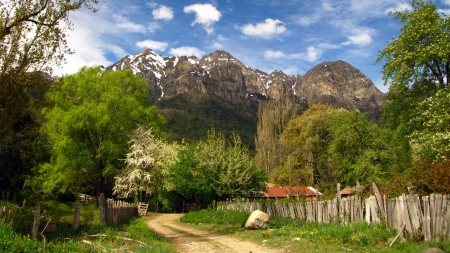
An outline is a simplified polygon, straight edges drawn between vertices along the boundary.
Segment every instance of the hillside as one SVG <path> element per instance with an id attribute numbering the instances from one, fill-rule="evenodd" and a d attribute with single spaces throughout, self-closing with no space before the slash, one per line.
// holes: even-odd
<path id="1" fill-rule="evenodd" d="M 203 136 L 211 126 L 227 134 L 234 132 L 238 133 L 249 148 L 254 150 L 257 131 L 267 132 L 267 128 L 276 127 L 277 131 L 268 131 L 274 134 L 281 131 L 284 125 L 291 116 L 306 108 L 308 104 L 319 102 L 350 109 L 356 108 L 368 114 L 370 119 L 377 120 L 379 117 L 384 95 L 377 89 L 369 78 L 348 63 L 341 61 L 320 63 L 304 75 L 289 76 L 281 71 L 275 71 L 269 74 L 245 65 L 225 51 L 215 51 L 199 59 L 193 56 L 165 57 L 148 49 L 135 55 L 128 55 L 106 69 L 114 70 L 131 69 L 134 73 L 142 76 L 149 82 L 149 104 L 157 105 L 168 120 L 167 131 L 171 140 L 195 140 Z M 267 115 L 274 114 L 269 123 Z"/>

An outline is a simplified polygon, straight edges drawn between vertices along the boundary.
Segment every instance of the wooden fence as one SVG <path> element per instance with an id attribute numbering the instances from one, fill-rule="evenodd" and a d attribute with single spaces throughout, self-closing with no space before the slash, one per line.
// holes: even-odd
<path id="1" fill-rule="evenodd" d="M 137 205 L 127 203 L 123 201 L 110 199 L 107 199 L 106 216 L 106 221 L 107 223 L 116 225 L 119 224 L 122 219 L 134 216 L 136 217 L 139 216 L 138 207 Z"/>
<path id="2" fill-rule="evenodd" d="M 278 216 L 296 218 L 309 222 L 317 222 L 320 224 L 327 224 L 331 222 L 339 222 L 343 224 L 348 224 L 355 221 L 363 220 L 369 223 L 376 223 L 385 222 L 387 228 L 393 228 L 400 232 L 403 230 L 412 235 L 423 234 L 425 242 L 431 241 L 448 240 L 450 235 L 450 195 L 445 195 L 433 194 L 421 198 L 415 195 L 403 195 L 396 198 L 388 199 L 377 194 L 366 199 L 356 195 L 345 198 L 337 198 L 332 200 L 320 201 L 294 201 L 291 203 L 280 203 L 279 201 L 241 202 L 226 202 L 218 204 L 218 209 L 251 212 L 255 210 L 260 210 L 272 216 Z"/>

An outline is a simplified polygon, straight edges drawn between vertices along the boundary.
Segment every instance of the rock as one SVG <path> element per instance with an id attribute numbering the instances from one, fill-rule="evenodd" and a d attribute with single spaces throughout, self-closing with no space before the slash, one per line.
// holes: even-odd
<path id="1" fill-rule="evenodd" d="M 118 231 L 118 235 L 122 237 L 128 237 L 129 236 L 129 232 L 123 231 Z"/>
<path id="2" fill-rule="evenodd" d="M 444 251 L 442 249 L 438 248 L 425 248 L 427 249 L 423 249 L 423 250 L 419 252 L 422 253 L 444 253 Z"/>
<path id="3" fill-rule="evenodd" d="M 269 216 L 265 213 L 259 210 L 256 210 L 252 212 L 247 221 L 245 225 L 245 228 L 250 229 L 266 229 L 268 225 L 269 220 Z"/>

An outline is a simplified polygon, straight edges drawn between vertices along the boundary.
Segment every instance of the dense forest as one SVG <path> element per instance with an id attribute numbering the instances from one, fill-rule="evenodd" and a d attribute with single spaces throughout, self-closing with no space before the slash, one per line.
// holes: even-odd
<path id="1" fill-rule="evenodd" d="M 390 86 L 380 120 L 376 122 L 369 120 L 366 114 L 356 109 L 350 110 L 319 103 L 300 106 L 290 99 L 268 100 L 259 104 L 257 133 L 254 137 L 254 148 L 244 145 L 252 136 L 227 135 L 217 130 L 237 125 L 238 120 L 229 119 L 229 126 L 215 126 L 210 122 L 201 122 L 194 118 L 178 119 L 185 122 L 185 129 L 202 129 L 203 133 L 192 131 L 191 139 L 175 142 L 170 137 L 177 133 L 166 131 L 167 120 L 156 106 L 148 106 L 148 81 L 128 70 L 112 71 L 94 67 L 80 69 L 77 73 L 59 78 L 50 76 L 52 66 L 59 64 L 69 50 L 67 46 L 64 29 L 57 25 L 63 21 L 69 23 L 68 13 L 83 8 L 94 10 L 96 1 L 79 0 L 69 4 L 57 2 L 50 6 L 31 1 L 15 6 L 1 6 L 0 42 L 0 189 L 2 198 L 18 202 L 42 199 L 72 200 L 78 193 L 113 196 L 145 201 L 160 201 L 175 199 L 206 204 L 233 196 L 253 195 L 264 189 L 266 181 L 280 185 L 309 185 L 318 188 L 327 196 L 332 197 L 337 183 L 347 185 L 379 183 L 387 193 L 396 194 L 411 186 L 421 193 L 439 192 L 450 193 L 450 160 L 450 91 L 448 86 L 450 79 L 450 19 L 430 2 L 412 0 L 413 11 L 395 11 L 389 14 L 403 24 L 400 34 L 381 49 L 376 63 L 383 64 L 382 73 L 385 84 Z M 167 113 L 182 116 L 175 111 L 165 109 Z M 217 111 L 227 116 L 223 108 Z M 35 33 L 30 40 L 30 31 Z"/>

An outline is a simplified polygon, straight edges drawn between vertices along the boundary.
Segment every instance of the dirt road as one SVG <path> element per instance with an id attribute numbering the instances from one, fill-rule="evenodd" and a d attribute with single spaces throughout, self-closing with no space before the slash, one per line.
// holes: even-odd
<path id="1" fill-rule="evenodd" d="M 159 234 L 173 241 L 177 246 L 178 252 L 189 253 L 193 252 L 210 253 L 258 253 L 276 253 L 282 251 L 268 249 L 252 242 L 244 241 L 232 237 L 215 234 L 205 231 L 189 227 L 180 222 L 179 219 L 184 215 L 180 214 L 150 214 L 150 219 L 146 222 L 147 226 Z"/>

